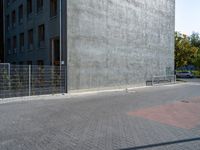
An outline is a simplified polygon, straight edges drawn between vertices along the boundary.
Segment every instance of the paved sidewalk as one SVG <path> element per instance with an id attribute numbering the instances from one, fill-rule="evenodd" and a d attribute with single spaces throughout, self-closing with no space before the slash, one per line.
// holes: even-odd
<path id="1" fill-rule="evenodd" d="M 191 83 L 178 86 L 155 87 L 153 88 L 138 89 L 134 92 L 127 93 L 123 92 L 104 93 L 95 95 L 74 97 L 67 99 L 58 99 L 17 102 L 9 103 L 0 105 L 0 150 L 116 150 L 120 150 L 125 149 L 130 150 L 134 149 L 167 150 L 200 150 L 200 113 L 199 109 L 200 105 L 200 85 Z"/>

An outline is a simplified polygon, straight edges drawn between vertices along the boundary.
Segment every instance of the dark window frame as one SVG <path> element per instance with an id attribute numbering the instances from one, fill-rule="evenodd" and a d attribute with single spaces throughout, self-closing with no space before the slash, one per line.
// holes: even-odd
<path id="1" fill-rule="evenodd" d="M 28 47 L 29 49 L 33 49 L 34 41 L 34 34 L 33 29 L 29 29 L 31 30 L 28 30 Z"/>
<path id="2" fill-rule="evenodd" d="M 10 14 L 6 15 L 6 27 L 8 31 L 10 28 L 10 15 L 8 15 Z"/>
<path id="3" fill-rule="evenodd" d="M 39 47 L 44 47 L 45 43 L 45 24 L 42 24 L 38 26 L 38 43 Z"/>
<path id="4" fill-rule="evenodd" d="M 44 4 L 44 0 L 37 0 L 37 13 L 41 12 L 43 10 Z"/>
<path id="5" fill-rule="evenodd" d="M 23 22 L 24 12 L 24 8 L 23 4 L 21 4 L 18 9 L 18 10 L 19 23 L 22 23 Z"/>
<path id="6" fill-rule="evenodd" d="M 6 45 L 8 54 L 9 56 L 11 53 L 11 48 L 12 50 L 11 45 L 12 45 L 11 40 L 9 37 L 7 40 L 7 47 Z"/>
<path id="7" fill-rule="evenodd" d="M 52 18 L 57 16 L 58 12 L 58 0 L 50 0 L 50 17 Z"/>
<path id="8" fill-rule="evenodd" d="M 20 51 L 23 52 L 24 51 L 25 43 L 25 34 L 24 33 L 20 33 L 19 39 Z"/>
<path id="9" fill-rule="evenodd" d="M 16 26 L 17 18 L 16 14 L 16 10 L 13 10 L 12 13 L 11 18 L 12 16 L 11 20 L 12 18 L 12 27 L 15 27 Z"/>
<path id="10" fill-rule="evenodd" d="M 27 14 L 28 16 L 32 14 L 33 12 L 33 4 L 32 0 L 27 0 Z"/>
<path id="11" fill-rule="evenodd" d="M 17 36 L 13 36 L 12 46 L 13 52 L 13 53 L 17 53 Z"/>

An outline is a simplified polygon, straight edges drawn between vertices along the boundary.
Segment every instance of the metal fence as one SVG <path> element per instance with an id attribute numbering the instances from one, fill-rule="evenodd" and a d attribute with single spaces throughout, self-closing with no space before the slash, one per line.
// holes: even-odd
<path id="1" fill-rule="evenodd" d="M 0 98 L 18 97 L 25 96 L 43 95 L 48 94 L 52 94 L 65 93 L 65 82 L 66 80 L 65 67 L 55 66 L 40 66 L 20 65 L 0 64 Z"/>
<path id="2" fill-rule="evenodd" d="M 175 84 L 176 82 L 176 76 L 174 75 L 168 75 L 166 76 L 153 76 L 152 79 L 152 85 L 167 84 Z"/>

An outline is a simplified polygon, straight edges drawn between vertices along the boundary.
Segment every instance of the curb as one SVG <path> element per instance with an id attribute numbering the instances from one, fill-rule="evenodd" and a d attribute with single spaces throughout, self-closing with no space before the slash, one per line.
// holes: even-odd
<path id="1" fill-rule="evenodd" d="M 188 83 L 175 83 L 177 84 L 163 85 L 149 86 L 136 87 L 128 88 L 113 89 L 107 90 L 91 91 L 79 92 L 75 92 L 66 94 L 62 94 L 46 95 L 33 96 L 19 97 L 10 98 L 0 99 L 0 105 L 3 104 L 19 102 L 37 101 L 46 100 L 64 99 L 77 98 L 75 97 L 89 96 L 101 94 L 112 93 L 121 92 L 132 93 L 136 93 L 135 89 L 136 90 L 141 89 L 147 89 L 163 87 L 172 87 L 186 84 Z"/>

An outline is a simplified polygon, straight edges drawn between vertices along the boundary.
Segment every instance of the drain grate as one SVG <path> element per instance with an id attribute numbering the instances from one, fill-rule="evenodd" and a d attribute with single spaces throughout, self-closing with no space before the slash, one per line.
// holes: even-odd
<path id="1" fill-rule="evenodd" d="M 127 93 L 135 93 L 137 92 L 133 89 L 128 89 L 127 87 L 126 92 Z"/>
<path id="2" fill-rule="evenodd" d="M 185 103 L 190 103 L 190 102 L 186 100 L 183 100 L 180 102 Z"/>

